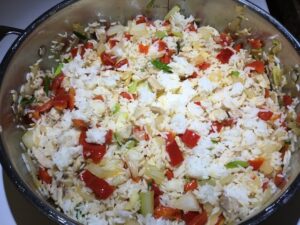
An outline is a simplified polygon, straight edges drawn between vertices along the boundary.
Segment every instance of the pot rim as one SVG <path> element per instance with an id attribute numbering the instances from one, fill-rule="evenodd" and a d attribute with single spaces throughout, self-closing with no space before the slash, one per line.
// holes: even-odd
<path id="1" fill-rule="evenodd" d="M 41 212 L 50 219 L 60 224 L 67 225 L 75 225 L 79 223 L 66 215 L 56 210 L 43 200 L 36 195 L 21 178 L 13 167 L 4 150 L 4 146 L 0 137 L 0 161 L 4 170 L 10 179 L 21 193 Z M 5 55 L 0 65 L 0 87 L 7 68 L 13 56 L 25 39 L 42 23 L 50 17 L 62 9 L 80 0 L 64 0 L 64 1 L 56 5 L 48 10 L 31 23 L 24 31 L 23 34 L 17 37 Z M 287 203 L 300 187 L 300 172 L 295 179 L 279 197 L 275 201 L 260 212 L 242 223 L 240 225 L 255 225 L 261 222 L 277 211 L 281 206 Z M 300 54 L 300 44 L 298 40 L 279 22 L 267 12 L 254 4 L 245 0 L 237 0 L 236 2 L 242 5 L 244 5 L 251 10 L 255 12 L 277 28 L 293 46 L 296 51 Z"/>

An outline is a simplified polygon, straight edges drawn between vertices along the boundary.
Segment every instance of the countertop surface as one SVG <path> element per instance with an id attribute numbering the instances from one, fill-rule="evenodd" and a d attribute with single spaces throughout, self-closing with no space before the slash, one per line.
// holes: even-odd
<path id="1" fill-rule="evenodd" d="M 0 166 L 0 225 L 33 225 L 37 224 L 50 225 L 54 225 L 55 223 L 49 220 L 43 215 L 22 196 L 15 188 L 4 173 L 2 181 L 1 178 L 2 170 Z M 45 11 L 62 0 L 28 0 L 24 1 L 18 0 L 0 0 L 0 24 L 10 26 L 21 28 L 24 28 Z M 300 191 L 286 204 L 277 211 L 277 212 L 261 224 L 263 225 L 296 225 L 299 217 L 300 217 Z M 12 43 L 15 37 L 9 36 L 0 43 L 0 61 L 1 61 L 7 50 Z M 265 0 L 251 0 L 252 2 L 267 10 Z"/>

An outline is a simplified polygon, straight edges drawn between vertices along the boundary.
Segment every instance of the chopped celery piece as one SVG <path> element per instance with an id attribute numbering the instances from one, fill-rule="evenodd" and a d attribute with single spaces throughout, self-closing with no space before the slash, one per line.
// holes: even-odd
<path id="1" fill-rule="evenodd" d="M 140 195 L 141 209 L 141 213 L 144 217 L 145 216 L 149 214 L 152 215 L 154 210 L 154 192 L 152 191 L 149 191 L 145 192 L 141 192 Z"/>
<path id="2" fill-rule="evenodd" d="M 138 141 L 134 139 L 130 139 L 132 140 L 127 141 L 126 146 L 127 149 L 131 149 L 137 146 L 138 142 Z"/>
<path id="3" fill-rule="evenodd" d="M 282 72 L 279 66 L 274 66 L 272 69 L 273 80 L 275 85 L 278 87 L 281 85 L 282 81 Z"/>
<path id="4" fill-rule="evenodd" d="M 131 93 L 136 93 L 138 84 L 138 81 L 134 81 L 130 83 L 128 87 L 128 92 Z"/>
<path id="5" fill-rule="evenodd" d="M 244 167 L 245 168 L 249 166 L 248 162 L 244 161 L 236 160 L 237 161 L 233 161 L 226 164 L 225 167 L 229 169 L 240 167 Z"/>
<path id="6" fill-rule="evenodd" d="M 63 64 L 61 63 L 59 63 L 54 72 L 55 77 L 56 76 L 58 75 L 62 72 Z"/>
<path id="7" fill-rule="evenodd" d="M 114 135 L 114 137 L 115 141 L 119 144 L 117 145 L 121 145 L 119 146 L 123 145 L 123 141 L 124 141 L 122 137 L 121 137 L 119 133 L 115 132 Z"/>
<path id="8" fill-rule="evenodd" d="M 163 38 L 168 36 L 168 34 L 164 31 L 156 31 L 155 36 L 156 37 L 160 39 L 164 39 Z"/>
<path id="9" fill-rule="evenodd" d="M 112 110 L 113 114 L 115 114 L 119 112 L 120 111 L 120 107 L 121 107 L 119 103 L 116 103 L 113 108 Z"/>
<path id="10" fill-rule="evenodd" d="M 230 75 L 235 77 L 239 77 L 240 73 L 237 71 L 232 71 L 230 74 Z"/>
<path id="11" fill-rule="evenodd" d="M 273 45 L 271 49 L 271 53 L 275 55 L 279 53 L 282 49 L 282 47 L 281 43 L 278 39 L 274 39 L 273 41 L 272 39 L 272 43 Z"/>
<path id="12" fill-rule="evenodd" d="M 180 11 L 180 7 L 177 5 L 175 5 L 167 14 L 164 19 L 167 20 L 168 20 L 176 13 Z"/>

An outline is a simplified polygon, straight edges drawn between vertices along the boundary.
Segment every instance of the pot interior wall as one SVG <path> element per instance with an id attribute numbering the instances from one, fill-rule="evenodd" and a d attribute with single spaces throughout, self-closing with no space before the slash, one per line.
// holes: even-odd
<path id="1" fill-rule="evenodd" d="M 239 3 L 229 0 L 224 0 L 220 1 L 216 0 L 164 0 L 156 1 L 152 10 L 145 9 L 148 1 L 142 0 L 112 0 L 108 1 L 102 0 L 80 0 L 56 12 L 49 13 L 49 18 L 37 26 L 33 25 L 29 30 L 34 29 L 27 37 L 20 46 L 15 45 L 13 48 L 18 47 L 14 55 L 11 59 L 6 70 L 2 81 L 0 93 L 0 123 L 3 129 L 1 137 L 5 153 L 11 161 L 13 167 L 21 178 L 29 187 L 31 191 L 39 195 L 21 157 L 22 150 L 19 144 L 22 130 L 16 128 L 15 118 L 11 110 L 12 99 L 10 95 L 10 90 L 19 90 L 20 85 L 25 81 L 25 75 L 28 71 L 28 67 L 32 64 L 39 58 L 37 53 L 40 46 L 45 45 L 49 54 L 50 41 L 57 39 L 57 33 L 71 32 L 73 23 L 79 23 L 84 25 L 97 19 L 97 15 L 101 12 L 101 17 L 107 18 L 111 21 L 119 21 L 123 23 L 139 14 L 145 14 L 152 18 L 158 18 L 162 19 L 167 12 L 169 8 L 176 4 L 180 5 L 186 15 L 191 14 L 202 19 L 203 24 L 208 24 L 217 28 L 222 29 L 236 16 L 235 12 L 235 8 Z M 243 26 L 253 28 L 253 33 L 266 39 L 276 36 L 282 42 L 283 50 L 280 54 L 283 63 L 287 65 L 293 65 L 299 63 L 299 55 L 295 50 L 290 42 L 270 23 L 257 13 L 251 10 L 246 8 L 245 15 L 248 19 Z M 290 183 L 294 180 L 299 173 L 300 169 L 300 155 L 298 151 L 293 158 Z M 44 68 L 48 68 L 55 64 L 49 59 L 47 53 L 40 65 Z M 279 195 L 275 195 L 266 205 L 275 200 Z"/>

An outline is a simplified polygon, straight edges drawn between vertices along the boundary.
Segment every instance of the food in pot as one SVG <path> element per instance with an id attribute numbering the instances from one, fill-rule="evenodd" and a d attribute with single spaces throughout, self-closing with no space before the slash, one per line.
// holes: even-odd
<path id="1" fill-rule="evenodd" d="M 248 33 L 246 37 L 232 31 L 232 25 L 226 32 L 220 32 L 211 26 L 200 26 L 193 16 L 184 17 L 175 6 L 163 20 L 152 20 L 140 15 L 126 24 L 95 22 L 84 28 L 80 25 L 74 25 L 74 33 L 62 44 L 54 42 L 54 50 L 63 45 L 64 52 L 60 53 L 57 69 L 43 70 L 38 63 L 32 66 L 25 83 L 21 88 L 18 100 L 18 110 L 29 125 L 22 139 L 26 152 L 23 156 L 41 192 L 67 215 L 84 224 L 179 224 L 216 225 L 238 223 L 256 211 L 288 182 L 289 161 L 295 148 L 296 136 L 300 120 L 294 110 L 298 100 L 278 91 L 286 83 L 278 57 L 279 44 L 263 51 L 264 42 Z"/>

